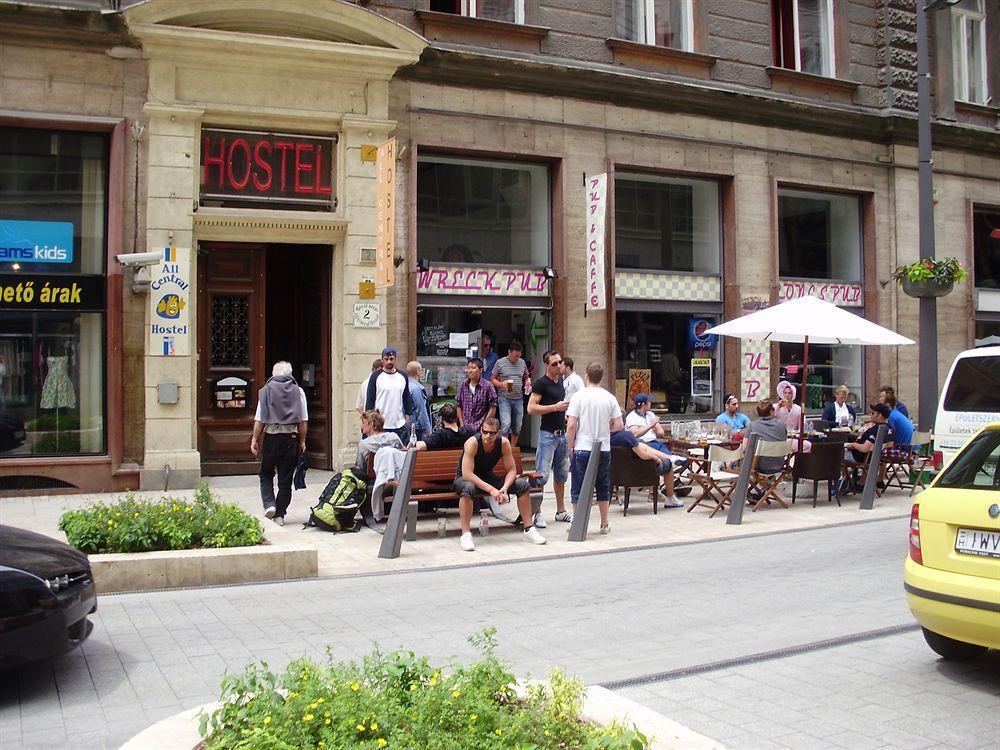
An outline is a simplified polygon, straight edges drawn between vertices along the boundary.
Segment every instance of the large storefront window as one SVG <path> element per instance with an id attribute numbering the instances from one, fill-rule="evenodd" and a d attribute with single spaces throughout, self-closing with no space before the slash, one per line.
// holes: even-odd
<path id="1" fill-rule="evenodd" d="M 815 344 L 810 344 L 808 374 L 806 380 L 805 406 L 808 413 L 821 411 L 827 403 L 834 400 L 834 392 L 841 385 L 846 385 L 849 393 L 847 401 L 858 409 L 864 410 L 862 373 L 864 347 Z M 801 393 L 803 345 L 782 343 L 780 347 L 780 380 L 787 380 L 795 385 L 797 392 Z M 797 395 L 798 403 L 802 402 L 801 395 Z"/>
<path id="2" fill-rule="evenodd" d="M 616 266 L 621 269 L 662 270 L 716 274 L 720 273 L 720 223 L 718 182 L 649 175 L 617 175 L 615 181 Z"/>
<path id="3" fill-rule="evenodd" d="M 548 167 L 541 165 L 477 160 L 435 156 L 421 156 L 418 167 L 418 253 L 420 258 L 433 263 L 480 264 L 508 264 L 539 267 L 548 265 L 550 246 L 550 196 Z"/>
<path id="4" fill-rule="evenodd" d="M 617 335 L 616 389 L 620 400 L 630 409 L 633 405 L 629 401 L 636 382 L 648 382 L 654 409 L 675 414 L 714 414 L 721 410 L 722 380 L 720 346 L 717 337 L 704 335 L 703 331 L 719 322 L 717 316 L 666 312 L 619 311 L 616 316 Z"/>
<path id="5" fill-rule="evenodd" d="M 860 201 L 859 197 L 782 188 L 778 191 L 779 247 L 779 272 L 782 277 L 844 281 L 861 281 L 861 243 Z"/>
<path id="6" fill-rule="evenodd" d="M 0 457 L 100 454 L 106 451 L 104 389 L 105 385 L 104 276 L 106 245 L 107 136 L 96 134 L 0 127 L 0 297 Z"/>

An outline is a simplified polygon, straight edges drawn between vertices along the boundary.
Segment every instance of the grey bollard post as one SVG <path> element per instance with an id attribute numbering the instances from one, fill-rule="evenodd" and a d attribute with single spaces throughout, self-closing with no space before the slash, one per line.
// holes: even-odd
<path id="1" fill-rule="evenodd" d="M 884 442 L 888 429 L 888 424 L 880 424 L 877 428 L 875 442 L 869 457 L 868 468 L 859 508 L 863 510 L 873 510 L 876 491 L 880 473 L 880 462 Z"/>
<path id="2" fill-rule="evenodd" d="M 731 497 L 731 503 L 726 520 L 727 525 L 741 525 L 744 510 L 747 500 L 747 494 L 749 487 L 750 473 L 757 446 L 760 439 L 759 435 L 754 434 L 749 437 L 747 450 L 742 460 L 739 476 Z"/>
<path id="3" fill-rule="evenodd" d="M 417 535 L 417 520 L 418 502 L 410 500 L 407 505 L 407 513 L 405 541 L 416 541 Z"/>
<path id="4" fill-rule="evenodd" d="M 380 558 L 393 559 L 399 557 L 405 528 L 406 515 L 411 493 L 412 479 L 417 453 L 417 451 L 407 451 L 399 480 L 394 494 L 392 508 L 382 538 L 378 555 Z"/>
<path id="5" fill-rule="evenodd" d="M 598 440 L 593 443 L 588 462 L 581 485 L 578 501 L 573 511 L 573 520 L 571 524 L 568 540 L 572 542 L 582 542 L 586 540 L 590 517 L 593 504 L 593 499 L 597 472 L 603 441 Z"/>

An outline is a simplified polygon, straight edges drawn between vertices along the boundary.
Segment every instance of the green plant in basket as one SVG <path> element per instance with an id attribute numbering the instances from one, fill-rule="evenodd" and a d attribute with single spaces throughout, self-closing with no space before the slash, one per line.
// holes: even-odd
<path id="1" fill-rule="evenodd" d="M 904 281 L 927 282 L 943 284 L 951 284 L 965 280 L 968 274 L 955 257 L 938 260 L 929 258 L 923 258 L 910 264 L 897 267 L 890 276 L 890 280 L 900 282 Z"/>

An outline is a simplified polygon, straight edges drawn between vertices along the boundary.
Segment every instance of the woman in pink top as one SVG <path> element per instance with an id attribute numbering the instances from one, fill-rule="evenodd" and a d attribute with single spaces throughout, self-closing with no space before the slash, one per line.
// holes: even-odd
<path id="1" fill-rule="evenodd" d="M 798 449 L 798 442 L 797 437 L 801 430 L 802 407 L 794 402 L 797 391 L 795 386 L 788 381 L 784 380 L 778 384 L 777 391 L 779 402 L 776 406 L 775 417 L 785 423 L 790 437 L 796 437 L 795 445 Z M 802 451 L 808 453 L 811 449 L 811 443 L 807 440 L 803 442 Z"/>

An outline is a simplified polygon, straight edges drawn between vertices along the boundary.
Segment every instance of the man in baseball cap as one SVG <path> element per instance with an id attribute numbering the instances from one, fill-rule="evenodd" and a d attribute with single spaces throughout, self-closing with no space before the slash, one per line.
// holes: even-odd
<path id="1" fill-rule="evenodd" d="M 412 409 L 412 399 L 407 375 L 396 369 L 397 350 L 388 345 L 381 351 L 382 369 L 379 373 L 373 372 L 368 381 L 365 403 L 365 411 L 378 410 L 384 419 L 384 431 L 395 433 L 405 445 L 409 440 Z"/>
<path id="2" fill-rule="evenodd" d="M 869 405 L 872 415 L 872 423 L 860 436 L 857 441 L 845 444 L 845 462 L 849 465 L 854 465 L 851 471 L 852 477 L 856 479 L 856 466 L 864 463 L 867 454 L 873 450 L 879 425 L 886 424 L 891 413 L 891 409 L 884 404 L 878 403 Z M 891 447 L 893 438 L 892 431 L 888 430 L 883 444 L 884 448 Z"/>

